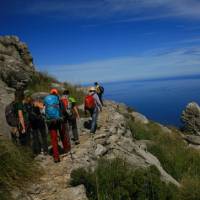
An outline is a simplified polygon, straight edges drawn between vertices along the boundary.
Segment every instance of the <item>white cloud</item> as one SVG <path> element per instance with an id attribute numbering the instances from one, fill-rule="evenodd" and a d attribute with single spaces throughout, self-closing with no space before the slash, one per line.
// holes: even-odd
<path id="1" fill-rule="evenodd" d="M 153 53 L 155 54 L 133 57 L 135 56 L 122 57 L 84 63 L 71 65 L 57 66 L 53 68 L 51 66 L 45 67 L 49 72 L 56 76 L 63 81 L 69 81 L 75 83 L 82 83 L 93 82 L 96 80 L 104 82 L 124 80 L 136 80 L 157 78 L 161 78 L 177 76 L 184 76 L 189 75 L 200 74 L 200 48 L 195 47 L 189 48 L 170 50 L 161 52 L 159 51 Z"/>
<path id="2" fill-rule="evenodd" d="M 27 7 L 27 12 L 31 14 L 54 14 L 54 16 L 59 16 L 62 18 L 79 18 L 92 19 L 90 18 L 99 19 L 109 19 L 116 20 L 116 22 L 126 22 L 144 20 L 152 20 L 161 18 L 172 17 L 185 17 L 197 19 L 200 19 L 200 0 L 103 0 L 105 1 L 95 0 L 91 1 L 85 0 L 76 0 L 66 1 L 62 0 L 58 1 L 50 1 L 44 0 L 39 2 L 38 1 L 31 4 L 31 6 Z"/>

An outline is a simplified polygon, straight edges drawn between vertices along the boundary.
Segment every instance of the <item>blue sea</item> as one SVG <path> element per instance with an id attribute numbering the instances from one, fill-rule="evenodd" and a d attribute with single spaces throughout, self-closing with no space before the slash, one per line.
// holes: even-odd
<path id="1" fill-rule="evenodd" d="M 137 111 L 145 115 L 150 119 L 161 123 L 166 125 L 181 126 L 180 118 L 182 111 L 186 106 L 189 102 L 194 101 L 200 104 L 200 76 L 196 76 L 192 77 L 170 78 L 153 80 L 135 81 L 128 81 L 120 82 L 106 83 L 103 85 L 105 89 L 105 93 L 104 98 L 124 103 L 133 108 Z"/>

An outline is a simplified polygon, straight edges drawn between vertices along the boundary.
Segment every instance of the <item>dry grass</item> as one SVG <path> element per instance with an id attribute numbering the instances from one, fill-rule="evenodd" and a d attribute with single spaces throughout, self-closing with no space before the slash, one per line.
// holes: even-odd
<path id="1" fill-rule="evenodd" d="M 36 181 L 40 174 L 40 171 L 38 165 L 34 162 L 33 157 L 30 150 L 28 148 L 24 148 L 16 146 L 9 141 L 5 139 L 1 139 L 3 140 L 0 140 L 0 161 L 1 159 L 0 166 L 0 184 L 1 188 L 0 193 L 0 199 L 11 199 L 10 195 L 10 191 L 14 188 L 18 187 L 23 188 L 30 180 L 32 181 Z"/>

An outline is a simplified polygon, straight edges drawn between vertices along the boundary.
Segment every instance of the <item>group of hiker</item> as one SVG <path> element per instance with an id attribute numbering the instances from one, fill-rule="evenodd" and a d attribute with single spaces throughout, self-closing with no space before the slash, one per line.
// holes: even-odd
<path id="1" fill-rule="evenodd" d="M 76 99 L 70 95 L 70 91 L 68 90 L 63 91 L 61 95 L 56 88 L 53 88 L 48 95 L 41 99 L 34 99 L 30 96 L 25 96 L 23 90 L 17 90 L 15 93 L 15 100 L 6 107 L 5 113 L 7 122 L 11 127 L 11 133 L 12 139 L 14 143 L 18 143 L 23 146 L 31 146 L 32 150 L 35 155 L 42 153 L 46 156 L 49 152 L 48 147 L 48 132 L 50 137 L 54 162 L 60 162 L 58 139 L 58 135 L 62 143 L 63 149 L 62 148 L 63 153 L 71 152 L 71 145 L 72 141 L 76 146 L 80 143 L 77 123 L 80 117 L 77 105 Z M 104 88 L 96 82 L 93 86 L 88 89 L 88 93 L 85 97 L 84 102 L 84 108 L 85 114 L 89 113 L 91 117 L 90 132 L 94 134 L 97 128 L 97 120 L 99 112 L 102 110 L 103 104 L 102 96 L 104 92 Z M 70 136 L 70 129 L 72 133 Z"/>

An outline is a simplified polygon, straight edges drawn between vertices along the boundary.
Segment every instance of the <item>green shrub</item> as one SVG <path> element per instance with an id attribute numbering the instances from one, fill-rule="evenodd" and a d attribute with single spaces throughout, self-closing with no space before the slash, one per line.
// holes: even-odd
<path id="1" fill-rule="evenodd" d="M 146 169 L 135 169 L 129 165 L 124 161 L 120 159 L 115 159 L 113 160 L 100 160 L 97 166 L 94 171 L 87 171 L 81 168 L 76 170 L 72 172 L 71 177 L 71 185 L 76 186 L 82 184 L 84 184 L 86 188 L 87 194 L 90 200 L 133 200 L 164 200 L 169 199 L 171 200 L 176 199 L 176 187 L 172 185 L 168 185 L 161 181 L 159 172 L 156 168 L 152 166 Z"/>
<path id="2" fill-rule="evenodd" d="M 200 152 L 194 149 L 188 147 L 188 146 L 184 141 L 179 132 L 179 131 L 173 128 L 171 133 L 163 132 L 159 125 L 152 122 L 146 125 L 133 122 L 134 121 L 129 121 L 129 126 L 133 134 L 133 138 L 140 139 L 150 140 L 154 142 L 150 145 L 148 145 L 148 151 L 149 151 L 158 158 L 162 165 L 165 170 L 173 177 L 179 181 L 181 181 L 183 177 L 188 176 L 195 178 L 197 177 L 200 178 Z"/>
<path id="3" fill-rule="evenodd" d="M 0 166 L 0 188 L 1 186 L 0 195 L 1 199 L 11 199 L 10 196 L 9 191 L 16 187 L 21 187 L 22 189 L 24 185 L 31 180 L 35 181 L 40 174 L 38 171 L 38 168 L 37 164 L 33 161 L 33 157 L 29 149 L 25 149 L 21 147 L 18 147 L 13 144 L 9 141 L 5 140 L 0 140 L 0 161 L 1 159 Z"/>
<path id="4" fill-rule="evenodd" d="M 49 92 L 52 83 L 56 83 L 58 82 L 55 78 L 51 76 L 46 72 L 37 72 L 39 73 L 35 73 L 31 78 L 31 82 L 29 84 L 27 89 L 28 89 L 31 94 L 35 92 Z"/>
<path id="5" fill-rule="evenodd" d="M 39 92 L 49 92 L 52 87 L 52 83 L 60 83 L 56 80 L 57 79 L 53 77 L 46 72 L 41 72 L 37 73 L 31 77 L 31 81 L 28 86 L 27 91 L 28 89 L 30 96 L 32 93 Z M 64 83 L 64 88 L 69 90 L 71 95 L 72 96 L 77 100 L 77 104 L 82 104 L 84 99 L 84 93 L 82 90 L 78 90 L 78 86 L 69 84 L 70 83 Z M 62 92 L 64 91 L 59 91 Z"/>
<path id="6" fill-rule="evenodd" d="M 153 140 L 159 135 L 161 130 L 159 126 L 156 124 L 152 122 L 149 122 L 151 123 L 144 125 L 146 124 L 137 123 L 132 120 L 128 120 L 127 125 L 130 129 L 134 138 L 138 140 Z"/>
<path id="7" fill-rule="evenodd" d="M 176 179 L 180 181 L 184 176 L 188 175 L 194 177 L 199 177 L 200 179 L 200 153 L 197 151 L 193 149 L 189 148 L 187 148 L 187 146 L 179 134 L 174 133 L 172 134 L 166 134 L 156 138 L 153 145 L 149 147 L 149 151 L 155 155 L 160 161 L 164 169 Z"/>
<path id="8" fill-rule="evenodd" d="M 200 200 L 200 181 L 199 177 L 184 177 L 181 183 L 182 186 L 181 186 L 180 190 L 179 199 L 184 200 Z"/>

